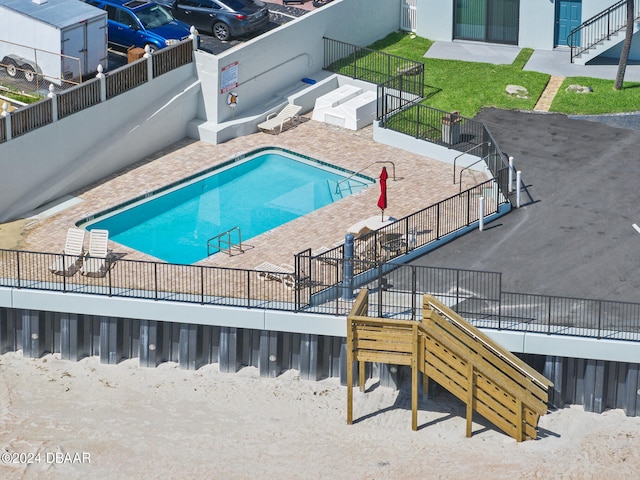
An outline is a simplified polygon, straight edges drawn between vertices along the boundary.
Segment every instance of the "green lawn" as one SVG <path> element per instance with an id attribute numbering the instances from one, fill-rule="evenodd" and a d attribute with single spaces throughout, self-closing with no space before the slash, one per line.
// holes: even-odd
<path id="1" fill-rule="evenodd" d="M 533 52 L 529 49 L 523 49 L 512 65 L 496 65 L 485 63 L 468 62 L 423 58 L 424 54 L 430 47 L 433 42 L 406 32 L 395 32 L 369 46 L 372 49 L 422 62 L 425 66 L 425 85 L 439 89 L 436 94 L 424 100 L 425 105 L 447 111 L 458 110 L 463 116 L 472 117 L 483 107 L 495 107 L 505 109 L 532 110 L 550 78 L 548 74 L 521 70 Z M 625 82 L 622 91 L 614 91 L 612 80 L 604 80 L 582 77 L 568 77 L 564 82 L 553 102 L 550 111 L 568 114 L 594 114 L 628 112 L 640 110 L 640 83 Z M 521 85 L 529 91 L 529 97 L 525 99 L 513 98 L 504 91 L 508 84 Z M 566 86 L 576 84 L 592 87 L 593 93 L 584 94 L 566 91 Z"/>
<path id="2" fill-rule="evenodd" d="M 550 111 L 568 114 L 598 114 L 632 112 L 640 110 L 640 83 L 634 82 L 625 82 L 622 90 L 616 92 L 613 88 L 614 81 L 583 77 L 567 77 L 553 101 Z M 583 94 L 567 91 L 567 87 L 573 84 L 592 87 L 593 93 Z"/>

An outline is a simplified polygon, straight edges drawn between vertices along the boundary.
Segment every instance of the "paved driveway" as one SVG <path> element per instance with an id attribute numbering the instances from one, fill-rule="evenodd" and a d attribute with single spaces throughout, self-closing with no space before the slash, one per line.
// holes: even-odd
<path id="1" fill-rule="evenodd" d="M 486 124 L 503 150 L 514 158 L 530 197 L 523 195 L 523 207 L 486 226 L 485 232 L 475 231 L 414 261 L 414 265 L 429 265 L 503 272 L 503 290 L 516 292 L 640 302 L 640 235 L 632 227 L 633 222 L 640 224 L 640 174 L 640 131 L 612 127 L 600 122 L 575 120 L 559 114 L 543 114 L 485 109 L 475 118 Z"/>

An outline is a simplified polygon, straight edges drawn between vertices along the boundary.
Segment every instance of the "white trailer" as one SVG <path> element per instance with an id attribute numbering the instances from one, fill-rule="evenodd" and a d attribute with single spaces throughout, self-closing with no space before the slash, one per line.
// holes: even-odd
<path id="1" fill-rule="evenodd" d="M 20 75 L 27 81 L 34 81 L 41 76 L 48 82 L 53 82 L 59 85 L 65 80 L 80 82 L 83 77 L 96 71 L 99 63 L 106 69 L 108 60 L 107 43 L 107 12 L 77 0 L 0 0 L 0 70 L 12 77 Z"/>

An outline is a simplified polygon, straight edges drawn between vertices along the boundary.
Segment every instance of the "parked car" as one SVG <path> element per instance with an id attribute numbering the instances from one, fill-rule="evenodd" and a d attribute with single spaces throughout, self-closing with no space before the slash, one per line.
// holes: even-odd
<path id="1" fill-rule="evenodd" d="M 86 3 L 107 11 L 108 19 L 108 41 L 110 45 L 122 49 L 127 49 L 131 47 L 143 48 L 148 45 L 152 52 L 185 39 L 190 35 L 190 26 L 174 17 L 169 9 L 156 3 L 145 0 L 82 0 Z"/>
<path id="2" fill-rule="evenodd" d="M 172 12 L 175 17 L 195 26 L 200 32 L 210 32 L 219 40 L 227 40 L 233 37 L 243 36 L 264 29 L 269 22 L 269 9 L 261 0 L 175 0 L 172 6 Z"/>

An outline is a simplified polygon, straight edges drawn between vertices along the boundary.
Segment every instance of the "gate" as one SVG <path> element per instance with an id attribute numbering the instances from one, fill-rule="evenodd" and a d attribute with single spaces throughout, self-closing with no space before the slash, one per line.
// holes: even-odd
<path id="1" fill-rule="evenodd" d="M 416 32 L 416 18 L 417 8 L 416 6 L 417 0 L 402 0 L 401 17 L 401 29 L 406 31 Z"/>

